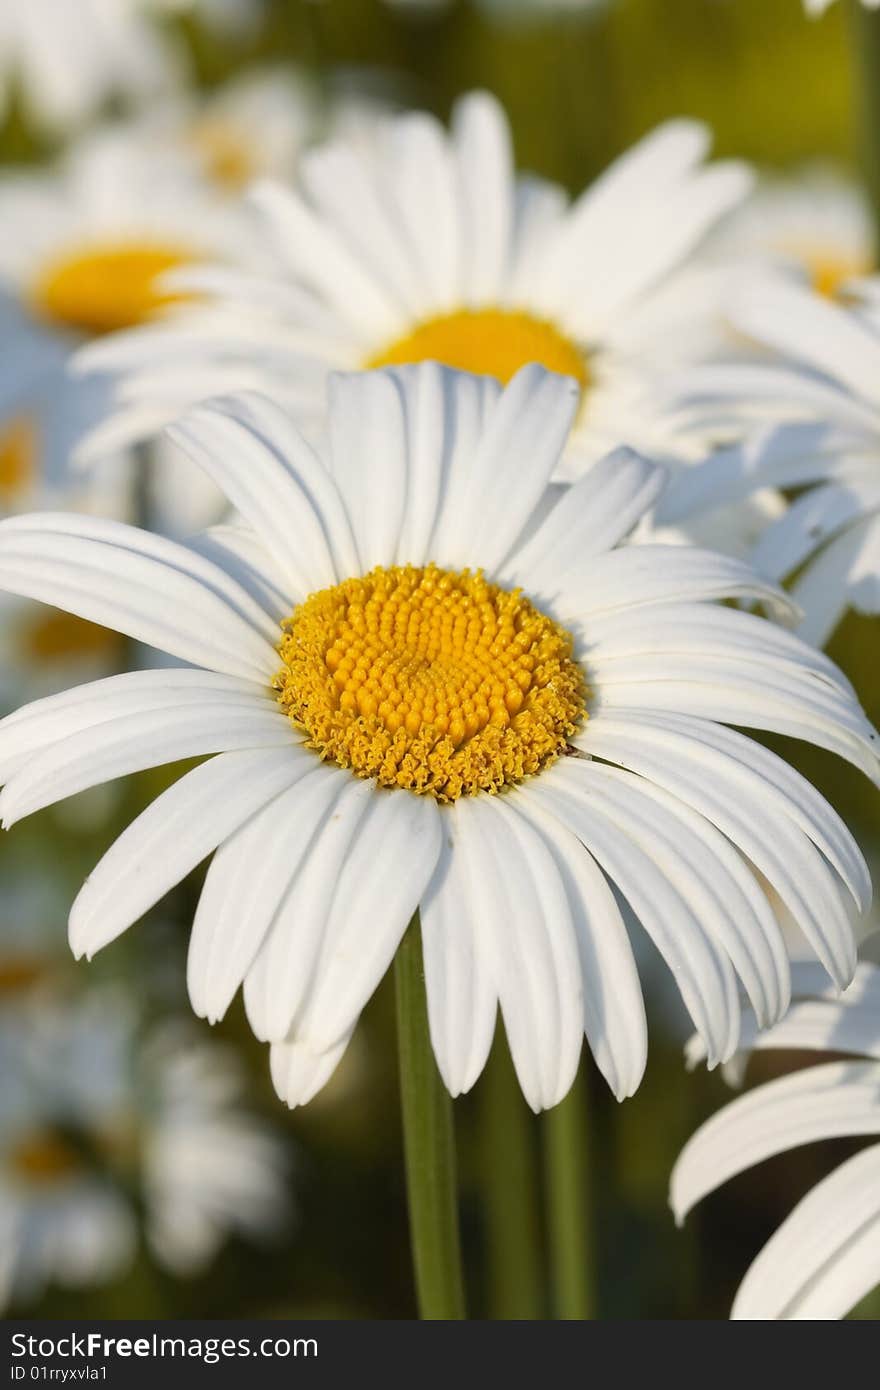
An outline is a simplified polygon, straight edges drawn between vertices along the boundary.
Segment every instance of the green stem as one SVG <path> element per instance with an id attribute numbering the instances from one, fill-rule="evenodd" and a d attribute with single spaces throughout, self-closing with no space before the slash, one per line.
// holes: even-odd
<path id="1" fill-rule="evenodd" d="M 455 1149 L 451 1099 L 437 1071 L 429 1035 L 419 920 L 417 912 L 398 950 L 395 965 L 400 1083 L 410 1231 L 419 1315 L 426 1320 L 449 1320 L 465 1318 L 457 1206 Z"/>
<path id="2" fill-rule="evenodd" d="M 873 207 L 878 251 L 880 251 L 880 12 L 867 11 L 858 0 L 851 0 L 850 30 L 853 65 L 857 81 L 857 111 L 859 123 L 862 165 Z"/>
<path id="3" fill-rule="evenodd" d="M 547 1192 L 547 1212 L 550 1246 L 550 1256 L 556 1315 L 560 1320 L 588 1320 L 594 1316 L 594 1274 L 592 1256 L 593 1211 L 589 1177 L 590 1157 L 587 1082 L 587 1066 L 584 1062 L 570 1092 L 560 1104 L 546 1113 L 543 1121 Z"/>
<path id="4" fill-rule="evenodd" d="M 544 1314 L 542 1297 L 540 1215 L 537 1201 L 538 1169 L 532 1120 L 521 1092 L 500 1025 L 481 1086 L 481 1120 L 489 1275 L 489 1314 L 493 1320 L 540 1320 Z"/>

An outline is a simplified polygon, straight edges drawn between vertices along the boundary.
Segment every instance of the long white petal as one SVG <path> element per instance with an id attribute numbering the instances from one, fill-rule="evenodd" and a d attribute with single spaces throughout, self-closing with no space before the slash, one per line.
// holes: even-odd
<path id="1" fill-rule="evenodd" d="M 498 997 L 480 925 L 467 910 L 471 888 L 466 856 L 461 850 L 461 835 L 466 832 L 454 807 L 444 809 L 441 851 L 435 871 L 423 895 L 420 912 L 429 1025 L 434 1054 L 443 1080 L 452 1097 L 469 1091 L 484 1069 L 494 1035 Z"/>
<path id="2" fill-rule="evenodd" d="M 735 1099 L 710 1118 L 688 1142 L 678 1158 L 670 1180 L 670 1202 L 679 1223 L 695 1204 L 735 1175 L 776 1154 L 819 1139 L 880 1133 L 880 1079 L 875 1062 L 830 1062 L 779 1078 Z"/>
<path id="3" fill-rule="evenodd" d="M 186 774 L 157 798 L 117 839 L 85 882 L 72 907 L 69 922 L 70 943 L 76 956 L 91 955 L 126 929 L 251 816 L 301 775 L 303 758 L 313 763 L 314 755 L 293 745 L 283 750 L 277 748 L 222 753 Z"/>
<path id="4" fill-rule="evenodd" d="M 619 1101 L 633 1094 L 641 1081 L 647 1058 L 647 1025 L 640 981 L 629 938 L 612 890 L 590 853 L 567 827 L 552 817 L 541 807 L 533 805 L 526 786 L 515 800 L 516 807 L 534 825 L 551 850 L 566 891 L 580 957 L 584 999 L 584 1026 L 596 1063 Z"/>
<path id="5" fill-rule="evenodd" d="M 832 1320 L 844 1317 L 880 1280 L 880 1145 L 874 1145 L 844 1162 L 838 1169 L 808 1193 L 767 1243 L 750 1268 L 737 1293 L 731 1314 L 733 1320 Z"/>
<path id="6" fill-rule="evenodd" d="M 572 782 L 564 760 L 543 772 L 529 787 L 529 795 L 572 830 L 595 857 L 611 882 L 618 888 L 668 964 L 698 1032 L 705 1039 L 712 1064 L 722 1061 L 735 1050 L 739 1015 L 735 978 L 727 957 L 717 949 L 688 902 L 653 859 L 613 821 L 592 806 L 589 796 L 579 794 L 577 783 Z"/>
<path id="7" fill-rule="evenodd" d="M 310 845 L 350 779 L 350 774 L 314 760 L 301 762 L 301 777 L 220 845 L 209 867 L 192 926 L 187 963 L 187 977 L 190 1000 L 194 1011 L 213 1023 L 222 1017 L 251 966 Z"/>
<path id="8" fill-rule="evenodd" d="M 118 522 L 74 515 L 43 513 L 0 521 L 0 588 L 54 605 L 86 619 L 111 628 L 195 665 L 263 682 L 274 674 L 277 664 L 275 624 L 250 596 L 219 568 L 184 547 Z"/>
<path id="9" fill-rule="evenodd" d="M 275 1043 L 270 1047 L 270 1064 L 272 1080 L 279 1098 L 292 1108 L 307 1104 L 327 1083 L 338 1065 L 350 1041 L 350 1032 L 330 1049 L 322 1053 L 314 1053 L 305 1045 L 296 1041 Z"/>

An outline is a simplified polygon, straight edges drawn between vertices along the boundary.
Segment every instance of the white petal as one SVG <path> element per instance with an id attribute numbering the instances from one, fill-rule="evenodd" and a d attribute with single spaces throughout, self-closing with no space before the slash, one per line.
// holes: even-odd
<path id="1" fill-rule="evenodd" d="M 294 1021 L 294 1036 L 320 1053 L 336 1045 L 349 1031 L 385 973 L 433 873 L 441 848 L 442 816 L 433 797 L 372 789 L 372 796 L 341 871 L 324 928 L 314 975 L 301 1012 Z"/>
<path id="2" fill-rule="evenodd" d="M 457 487 L 450 489 L 437 527 L 445 562 L 493 570 L 499 566 L 526 526 L 544 493 L 565 445 L 579 401 L 579 390 L 573 379 L 549 373 L 536 363 L 522 368 L 510 382 L 487 418 L 478 444 Z"/>
<path id="3" fill-rule="evenodd" d="M 273 565 L 262 544 L 253 532 L 241 525 L 216 525 L 187 541 L 188 548 L 203 556 L 226 572 L 278 623 L 291 614 L 291 598 L 289 582 Z"/>
<path id="4" fill-rule="evenodd" d="M 504 573 L 533 593 L 552 592 L 575 585 L 582 566 L 617 545 L 633 528 L 657 499 L 665 482 L 665 470 L 648 462 L 629 449 L 620 449 L 599 462 L 580 480 L 564 492 L 549 515 L 522 548 L 513 552 Z"/>
<path id="5" fill-rule="evenodd" d="M 870 901 L 870 880 L 858 850 L 842 823 L 807 783 L 768 752 L 740 735 L 695 721 L 677 726 L 652 713 L 602 714 L 589 721 L 586 734 L 579 744 L 592 754 L 624 766 L 663 787 L 712 823 L 751 861 L 777 891 L 827 970 L 840 986 L 848 982 L 855 967 L 855 941 L 831 871 L 811 843 L 811 838 L 838 868 L 859 902 Z"/>
<path id="6" fill-rule="evenodd" d="M 846 385 L 858 396 L 874 405 L 880 405 L 880 342 L 856 313 L 794 283 L 786 277 L 763 277 L 751 287 L 740 287 L 729 308 L 729 315 L 736 326 L 788 356 L 803 360 Z"/>
<path id="7" fill-rule="evenodd" d="M 667 872 L 719 946 L 727 953 L 742 981 L 761 1025 L 775 1022 L 788 1007 L 790 996 L 790 972 L 782 931 L 756 879 L 726 839 L 708 821 L 650 783 L 627 772 L 595 763 L 581 762 L 576 766 L 592 799 L 620 818 L 620 823 Z"/>
<path id="8" fill-rule="evenodd" d="M 463 294 L 466 305 L 498 303 L 511 265 L 514 172 L 510 133 L 502 106 L 487 92 L 475 92 L 460 100 L 453 112 L 453 137 L 457 158 L 461 204 L 463 259 Z"/>
<path id="9" fill-rule="evenodd" d="M 114 716 L 95 726 L 69 734 L 34 756 L 9 780 L 0 795 L 0 817 L 5 828 L 40 809 L 87 789 L 144 769 L 204 755 L 244 749 L 285 748 L 298 741 L 289 721 L 276 703 L 246 695 L 229 701 Z"/>
<path id="10" fill-rule="evenodd" d="M 338 1065 L 347 1047 L 351 1036 L 349 1032 L 333 1048 L 323 1053 L 314 1053 L 302 1043 L 294 1042 L 273 1043 L 270 1049 L 270 1064 L 273 1083 L 279 1098 L 292 1108 L 307 1104 L 327 1083 Z"/>
<path id="11" fill-rule="evenodd" d="M 532 802 L 526 786 L 516 797 L 516 807 L 530 821 L 548 845 L 565 887 L 579 951 L 584 998 L 584 1027 L 595 1061 L 619 1101 L 633 1094 L 641 1081 L 647 1058 L 647 1025 L 639 976 L 627 932 L 612 891 L 591 854 L 569 829 Z"/>
<path id="12" fill-rule="evenodd" d="M 426 316 L 462 301 L 462 234 L 456 166 L 444 128 L 434 117 L 420 111 L 401 115 L 391 123 L 388 134 L 388 154 L 391 187 L 397 215 L 406 231 L 413 254 L 418 258 L 420 277 L 423 282 L 422 314 Z"/>
<path id="13" fill-rule="evenodd" d="M 76 956 L 93 954 L 132 924 L 252 815 L 301 775 L 303 758 L 313 763 L 314 755 L 292 745 L 285 749 L 267 749 L 219 754 L 182 777 L 154 801 L 118 838 L 86 881 L 72 906 L 69 922 L 70 943 Z"/>
<path id="14" fill-rule="evenodd" d="M 473 797 L 459 801 L 455 807 L 460 829 L 455 851 L 465 855 L 470 887 L 462 911 L 471 913 L 471 930 L 480 933 L 495 981 L 513 1061 L 525 1098 L 535 1111 L 556 1105 L 568 1091 L 575 1076 L 583 1039 L 584 1009 L 578 950 L 565 888 L 547 845 L 523 817 L 509 805 L 510 798 Z"/>
<path id="15" fill-rule="evenodd" d="M 314 591 L 334 585 L 339 579 L 321 519 L 296 477 L 295 469 L 265 441 L 244 414 L 243 404 L 231 397 L 192 410 L 167 430 L 170 438 L 216 483 L 236 510 L 259 537 L 278 570 L 288 581 L 292 599 L 298 602 Z M 309 447 L 302 441 L 301 453 Z"/>
<path id="16" fill-rule="evenodd" d="M 67 690 L 24 705 L 0 721 L 0 781 L 7 781 L 37 754 L 54 744 L 117 717 L 167 711 L 191 712 L 240 705 L 245 701 L 258 712 L 278 705 L 268 687 L 265 694 L 251 681 L 206 671 L 169 668 L 156 670 L 128 672 Z"/>
<path id="17" fill-rule="evenodd" d="M 479 923 L 467 911 L 471 886 L 466 856 L 459 843 L 466 830 L 452 805 L 442 811 L 443 836 L 438 864 L 422 898 L 420 911 L 425 980 L 430 1034 L 437 1067 L 452 1097 L 469 1091 L 483 1071 L 494 1037 L 497 1009 L 497 991 Z"/>
<path id="18" fill-rule="evenodd" d="M 118 522 L 72 515 L 44 513 L 32 516 L 8 518 L 0 523 L 0 588 L 49 603 L 91 621 L 109 627 L 188 662 L 211 669 L 264 682 L 277 668 L 275 624 L 242 589 L 219 568 L 179 545 Z"/>
<path id="19" fill-rule="evenodd" d="M 678 1158 L 670 1181 L 670 1202 L 679 1224 L 699 1200 L 734 1176 L 776 1154 L 819 1139 L 880 1133 L 880 1107 L 878 1103 L 878 1070 L 875 1062 L 831 1062 L 776 1079 L 734 1100 L 709 1119 L 688 1142 Z"/>
<path id="20" fill-rule="evenodd" d="M 736 1044 L 739 1010 L 734 977 L 726 956 L 719 952 L 691 907 L 664 871 L 629 835 L 592 805 L 589 795 L 581 794 L 563 760 L 541 774 L 529 787 L 529 794 L 576 834 L 594 856 L 612 883 L 618 888 L 668 964 L 698 1032 L 705 1040 L 713 1065 L 732 1053 Z"/>
<path id="21" fill-rule="evenodd" d="M 832 1320 L 844 1317 L 880 1280 L 880 1145 L 875 1145 L 852 1157 L 809 1192 L 765 1246 L 748 1271 L 738 1291 L 731 1314 L 733 1320 Z"/>
<path id="22" fill-rule="evenodd" d="M 276 249 L 295 276 L 318 292 L 362 344 L 366 354 L 377 339 L 390 341 L 399 334 L 401 323 L 400 309 L 365 267 L 361 258 L 350 250 L 326 220 L 316 214 L 293 190 L 261 181 L 249 191 L 249 196 L 264 215 Z"/>
<path id="23" fill-rule="evenodd" d="M 289 887 L 317 833 L 350 779 L 347 772 L 313 761 L 300 763 L 301 777 L 221 844 L 211 861 L 195 915 L 188 951 L 187 976 L 190 1001 L 195 1012 L 213 1022 L 223 1017 L 235 993 L 250 968 Z"/>
<path id="24" fill-rule="evenodd" d="M 354 530 L 361 569 L 364 574 L 378 565 L 390 565 L 397 551 L 407 494 L 408 468 L 405 386 L 396 373 L 389 371 L 332 375 L 329 386 L 329 418 L 331 470 L 343 498 Z"/>

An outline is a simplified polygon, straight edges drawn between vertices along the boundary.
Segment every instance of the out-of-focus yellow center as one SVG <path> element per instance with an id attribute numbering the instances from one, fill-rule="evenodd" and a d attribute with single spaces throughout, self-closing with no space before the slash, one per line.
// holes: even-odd
<path id="1" fill-rule="evenodd" d="M 63 1180 L 80 1169 L 82 1165 L 79 1155 L 73 1145 L 61 1135 L 51 1130 L 30 1133 L 11 1148 L 8 1159 L 12 1171 L 21 1178 L 32 1184 L 49 1185 Z"/>
<path id="2" fill-rule="evenodd" d="M 45 963 L 38 958 L 20 956 L 0 960 L 0 998 L 14 995 L 28 988 L 42 979 L 45 972 Z"/>
<path id="3" fill-rule="evenodd" d="M 210 177 L 224 189 L 237 191 L 249 182 L 257 173 L 257 162 L 254 150 L 235 128 L 218 119 L 207 119 L 194 126 L 191 135 L 191 144 L 203 163 Z"/>
<path id="4" fill-rule="evenodd" d="M 53 323 L 90 336 L 95 336 L 143 324 L 159 311 L 183 297 L 161 291 L 156 283 L 162 275 L 195 259 L 194 251 L 181 247 L 146 241 L 89 245 L 58 258 L 44 267 L 32 288 L 31 297 L 36 312 Z"/>
<path id="5" fill-rule="evenodd" d="M 572 636 L 537 609 L 519 590 L 505 590 L 487 581 L 480 572 L 443 570 L 433 566 L 381 568 L 310 596 L 284 623 L 279 650 L 284 664 L 275 681 L 281 706 L 319 755 L 383 785 L 433 795 L 441 802 L 482 791 L 495 792 L 543 769 L 565 750 L 568 739 L 585 716 L 586 682 L 572 655 Z"/>
<path id="6" fill-rule="evenodd" d="M 6 503 L 21 496 L 32 482 L 36 472 L 38 444 L 36 424 L 27 415 L 13 418 L 0 428 L 0 502 Z"/>
<path id="7" fill-rule="evenodd" d="M 120 650 L 123 639 L 116 632 L 59 610 L 47 609 L 23 627 L 20 640 L 24 653 L 30 661 L 40 663 L 82 658 L 109 659 Z"/>
<path id="8" fill-rule="evenodd" d="M 828 298 L 836 299 L 847 281 L 869 275 L 874 271 L 871 258 L 851 253 L 847 254 L 836 248 L 819 245 L 807 245 L 800 243 L 785 245 L 782 250 L 803 266 L 809 276 L 812 287 L 818 293 Z"/>
<path id="9" fill-rule="evenodd" d="M 504 385 L 525 365 L 536 361 L 552 372 L 576 378 L 583 392 L 589 383 L 589 368 L 585 355 L 551 323 L 522 312 L 488 308 L 479 310 L 462 310 L 425 321 L 404 338 L 370 358 L 365 364 L 368 369 L 433 360 L 455 369 L 495 377 Z"/>

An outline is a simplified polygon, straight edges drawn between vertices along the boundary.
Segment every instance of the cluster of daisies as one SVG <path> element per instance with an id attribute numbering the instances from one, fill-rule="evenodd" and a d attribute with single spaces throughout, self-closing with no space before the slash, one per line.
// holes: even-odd
<path id="1" fill-rule="evenodd" d="M 762 186 L 740 161 L 709 161 L 706 129 L 677 118 L 649 133 L 577 197 L 518 169 L 505 112 L 486 92 L 462 97 L 448 127 L 429 114 L 318 98 L 305 78 L 275 72 L 88 132 L 51 167 L 0 182 L 0 571 L 11 712 L 0 723 L 3 825 L 145 769 L 198 760 L 126 827 L 82 885 L 68 917 L 73 953 L 90 957 L 117 938 L 208 859 L 192 927 L 186 977 L 194 1013 L 215 1023 L 239 993 L 286 1104 L 305 1105 L 330 1079 L 410 923 L 420 923 L 431 1042 L 444 1085 L 457 1097 L 481 1076 L 500 1014 L 523 1095 L 535 1111 L 555 1106 L 571 1088 L 585 1042 L 617 1098 L 633 1094 L 647 1066 L 648 1030 L 637 958 L 645 932 L 668 966 L 695 1029 L 691 1055 L 739 1080 L 751 1049 L 792 1047 L 859 1056 L 788 1076 L 734 1102 L 691 1140 L 672 1178 L 679 1216 L 724 1178 L 782 1147 L 826 1135 L 880 1132 L 880 985 L 856 949 L 869 924 L 871 882 L 863 854 L 834 809 L 791 763 L 745 731 L 785 736 L 838 755 L 880 785 L 880 738 L 824 645 L 847 610 L 880 613 L 880 294 L 871 221 L 858 192 L 819 169 L 792 185 Z M 166 1039 L 149 1057 L 160 1111 L 145 1145 L 140 1116 L 117 1108 L 115 1076 L 131 1064 L 133 1024 L 105 1007 L 52 1025 L 31 1050 L 76 1114 L 53 1130 L 12 1094 L 0 1209 L 17 1265 L 53 1241 L 60 1276 L 106 1225 L 92 1268 L 128 1255 L 133 1219 L 119 1193 L 78 1169 L 68 1130 L 81 1125 L 100 1153 L 142 1165 L 153 1244 L 172 1263 L 209 1255 L 219 1232 L 209 1179 L 221 1151 L 228 1209 L 254 1231 L 277 1220 L 278 1156 L 268 1136 L 238 1129 L 226 1063 Z M 843 1316 L 880 1277 L 878 1149 L 865 1149 L 810 1194 L 762 1252 L 740 1289 L 735 1317 Z M 17 58 L 25 94 L 52 88 L 27 66 L 55 4 L 31 0 L 0 21 L 0 67 Z M 98 1100 L 63 1081 L 82 1035 L 110 1077 Z M 25 1179 L 84 1183 L 69 1220 L 34 1204 Z M 100 47 L 79 92 L 54 88 L 47 119 L 105 91 Z M 147 5 L 95 4 L 94 15 L 140 26 Z"/>

